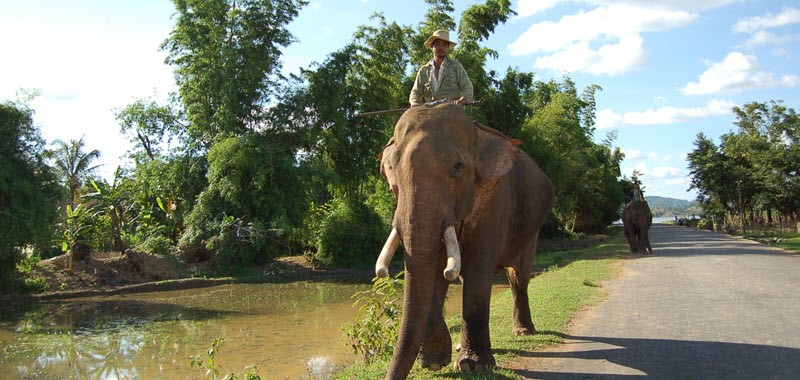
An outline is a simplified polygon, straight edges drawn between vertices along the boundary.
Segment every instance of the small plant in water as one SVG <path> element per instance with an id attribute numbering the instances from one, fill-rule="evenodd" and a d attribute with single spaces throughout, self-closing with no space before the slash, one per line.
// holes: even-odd
<path id="1" fill-rule="evenodd" d="M 218 379 L 221 366 L 216 362 L 216 355 L 219 350 L 220 345 L 224 342 L 224 338 L 215 338 L 212 346 L 208 349 L 204 359 L 202 354 L 196 356 L 191 360 L 190 367 L 206 368 L 206 376 L 210 375 L 213 380 Z M 253 366 L 248 366 L 246 372 L 241 379 L 246 380 L 260 380 L 257 367 Z M 225 374 L 221 379 L 224 380 L 235 380 L 240 378 L 234 373 Z"/>
<path id="2" fill-rule="evenodd" d="M 404 272 L 400 272 L 395 277 L 373 278 L 373 285 L 370 290 L 358 292 L 352 296 L 357 299 L 353 305 L 360 305 L 359 311 L 354 322 L 346 324 L 343 329 L 346 336 L 345 343 L 352 348 L 355 354 L 362 357 L 367 364 L 372 363 L 375 359 L 390 357 L 398 335 L 399 321 L 402 311 L 403 278 Z"/>

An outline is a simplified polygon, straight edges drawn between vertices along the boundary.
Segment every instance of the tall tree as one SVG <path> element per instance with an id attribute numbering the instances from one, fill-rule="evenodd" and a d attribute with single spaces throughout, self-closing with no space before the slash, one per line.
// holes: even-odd
<path id="1" fill-rule="evenodd" d="M 8 290 L 12 285 L 17 264 L 22 256 L 23 247 L 33 247 L 41 250 L 52 236 L 57 210 L 57 202 L 61 192 L 52 169 L 46 164 L 44 142 L 38 129 L 33 122 L 33 111 L 27 105 L 8 102 L 2 102 L 0 106 L 0 133 L 3 137 L 0 141 L 0 290 Z"/>
<path id="2" fill-rule="evenodd" d="M 738 127 L 737 133 L 723 135 L 726 153 L 737 158 L 741 162 L 740 169 L 743 178 L 747 179 L 744 199 L 754 201 L 751 206 L 769 210 L 776 208 L 784 214 L 791 213 L 800 208 L 800 181 L 798 177 L 800 165 L 800 147 L 797 143 L 800 126 L 800 118 L 794 110 L 783 105 L 781 101 L 772 100 L 768 103 L 751 102 L 739 107 L 732 107 L 737 119 L 735 123 Z"/>
<path id="3" fill-rule="evenodd" d="M 74 206 L 80 203 L 80 195 L 79 191 L 89 177 L 100 167 L 96 165 L 92 163 L 101 156 L 101 152 L 95 149 L 87 152 L 85 148 L 84 136 L 77 140 L 72 140 L 68 143 L 61 140 L 56 140 L 53 142 L 54 148 L 48 153 L 54 162 L 54 166 L 68 190 L 69 194 L 69 203 Z"/>
<path id="4" fill-rule="evenodd" d="M 601 146 L 593 142 L 594 126 L 594 93 L 601 88 L 595 85 L 589 86 L 579 95 L 573 81 L 567 77 L 562 81 L 535 82 L 528 98 L 529 106 L 533 112 L 526 121 L 521 132 L 523 137 L 523 147 L 540 165 L 553 182 L 556 189 L 556 209 L 560 211 L 559 219 L 565 228 L 572 231 L 597 232 L 618 218 L 619 206 L 624 202 L 624 195 L 617 181 L 620 175 L 619 164 L 624 156 L 619 150 L 611 150 L 612 135 Z"/>
<path id="5" fill-rule="evenodd" d="M 167 63 L 175 66 L 175 76 L 179 89 L 179 95 L 185 106 L 190 137 L 208 149 L 215 139 L 241 135 L 246 132 L 254 130 L 263 122 L 264 108 L 268 103 L 275 87 L 281 66 L 281 47 L 287 46 L 295 40 L 286 27 L 297 15 L 300 8 L 308 3 L 304 0 L 173 0 L 177 13 L 176 24 L 170 36 L 161 47 L 168 52 Z"/>

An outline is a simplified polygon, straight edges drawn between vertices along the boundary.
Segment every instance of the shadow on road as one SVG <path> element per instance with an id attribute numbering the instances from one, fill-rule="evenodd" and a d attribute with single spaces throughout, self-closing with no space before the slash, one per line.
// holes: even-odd
<path id="1" fill-rule="evenodd" d="M 630 378 L 699 379 L 796 379 L 800 372 L 800 349 L 763 345 L 729 343 L 723 342 L 620 338 L 562 335 L 565 340 L 566 352 L 516 352 L 520 356 L 547 360 L 556 358 L 583 361 L 606 361 L 614 364 L 612 373 L 546 372 L 521 369 L 516 372 L 526 378 L 541 379 L 626 379 Z M 593 349 L 575 352 L 569 352 L 569 344 L 589 344 Z M 587 366 L 571 366 L 571 368 L 592 368 Z"/>

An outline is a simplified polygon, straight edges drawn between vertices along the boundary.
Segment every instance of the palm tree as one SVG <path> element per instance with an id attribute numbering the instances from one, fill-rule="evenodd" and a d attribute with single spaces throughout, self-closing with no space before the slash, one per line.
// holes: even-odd
<path id="1" fill-rule="evenodd" d="M 101 156 L 99 150 L 93 150 L 87 153 L 85 150 L 84 138 L 83 136 L 78 140 L 72 140 L 68 143 L 61 140 L 56 140 L 52 143 L 56 147 L 49 153 L 55 162 L 55 167 L 61 176 L 65 181 L 69 191 L 70 199 L 70 204 L 75 207 L 79 202 L 79 190 L 83 184 L 84 180 L 97 169 L 99 165 L 91 166 L 92 162 Z"/>

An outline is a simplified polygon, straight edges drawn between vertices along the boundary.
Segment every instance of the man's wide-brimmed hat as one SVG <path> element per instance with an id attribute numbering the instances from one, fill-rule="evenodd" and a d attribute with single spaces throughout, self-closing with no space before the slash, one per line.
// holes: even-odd
<path id="1" fill-rule="evenodd" d="M 426 41 L 424 44 L 425 47 L 429 49 L 432 48 L 432 45 L 435 40 L 441 40 L 449 42 L 450 46 L 448 47 L 453 48 L 457 44 L 449 39 L 449 31 L 441 29 L 435 31 Z"/>

